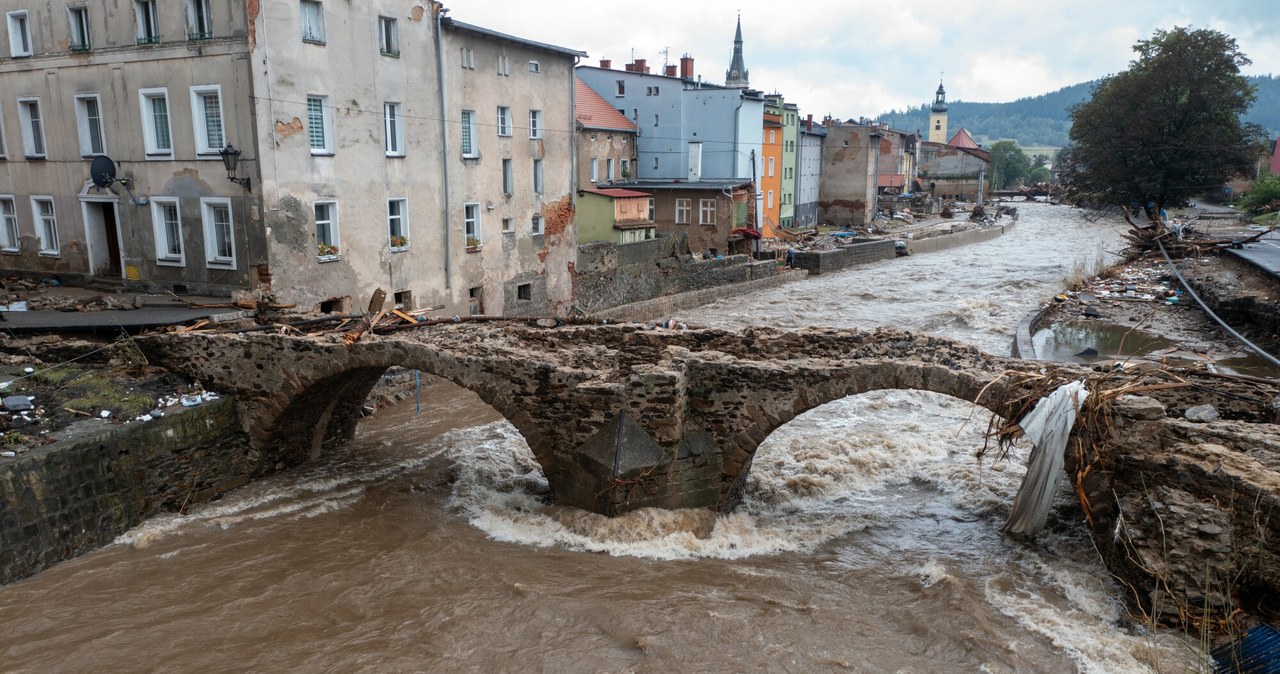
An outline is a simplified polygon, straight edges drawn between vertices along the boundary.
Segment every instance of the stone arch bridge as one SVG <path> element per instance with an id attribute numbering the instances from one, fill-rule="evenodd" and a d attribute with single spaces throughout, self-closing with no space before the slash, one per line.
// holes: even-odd
<path id="1" fill-rule="evenodd" d="M 151 360 L 238 399 L 250 448 L 245 460 L 252 475 L 264 475 L 301 462 L 326 447 L 352 437 L 369 391 L 390 366 L 406 367 L 439 376 L 477 393 L 522 432 L 550 483 L 556 502 L 613 516 L 640 507 L 733 509 L 758 446 L 775 429 L 808 410 L 831 401 L 879 389 L 920 389 L 972 401 L 1007 419 L 1045 391 L 1043 372 L 1050 369 L 1056 382 L 1104 376 L 1079 367 L 990 356 L 947 339 L 903 332 L 813 328 L 792 332 L 770 330 L 670 330 L 634 324 L 543 327 L 512 321 L 450 323 L 364 338 L 348 346 L 338 332 L 303 337 L 261 333 L 189 333 L 148 336 L 139 341 Z M 1227 615 L 1244 587 L 1262 598 L 1280 596 L 1280 434 L 1278 389 L 1224 394 L 1212 384 L 1160 384 L 1138 388 L 1120 382 L 1111 391 L 1141 390 L 1143 395 L 1114 395 L 1105 421 L 1092 424 L 1094 453 L 1069 446 L 1065 463 L 1099 547 L 1113 572 L 1128 583 L 1137 604 L 1202 615 L 1206 606 Z M 1187 405 L 1211 403 L 1229 420 L 1195 424 L 1181 417 Z"/>

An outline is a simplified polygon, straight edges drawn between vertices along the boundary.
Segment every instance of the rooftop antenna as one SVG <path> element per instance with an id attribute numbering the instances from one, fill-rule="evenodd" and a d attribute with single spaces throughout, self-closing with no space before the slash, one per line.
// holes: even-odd
<path id="1" fill-rule="evenodd" d="M 670 63 L 669 60 L 669 47 L 664 47 L 659 53 L 663 56 L 664 60 L 664 72 L 666 68 Z"/>
<path id="2" fill-rule="evenodd" d="M 129 187 L 130 178 L 116 178 L 116 167 L 113 161 L 105 155 L 99 155 L 94 158 L 90 166 L 90 178 L 96 188 L 103 189 L 114 183 L 119 183 L 130 197 L 130 203 L 137 206 L 147 205 L 148 201 L 145 197 L 140 200 L 134 196 Z"/>

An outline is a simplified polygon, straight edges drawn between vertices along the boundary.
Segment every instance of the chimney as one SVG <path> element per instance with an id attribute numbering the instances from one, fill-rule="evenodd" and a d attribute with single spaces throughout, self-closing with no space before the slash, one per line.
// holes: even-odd
<path id="1" fill-rule="evenodd" d="M 603 69 L 611 69 L 611 59 L 600 59 L 599 67 Z"/>
<path id="2" fill-rule="evenodd" d="M 807 127 L 807 131 L 812 132 L 813 128 L 813 115 L 808 113 L 806 123 Z"/>
<path id="3" fill-rule="evenodd" d="M 670 77 L 676 77 L 678 72 L 678 68 L 675 64 L 665 65 L 665 76 Z"/>
<path id="4" fill-rule="evenodd" d="M 624 65 L 625 72 L 636 72 L 636 67 L 634 63 L 628 63 Z"/>
<path id="5" fill-rule="evenodd" d="M 692 80 L 694 77 L 694 59 L 687 54 L 680 58 L 680 77 L 684 79 L 688 79 Z"/>
<path id="6" fill-rule="evenodd" d="M 649 72 L 646 59 L 634 59 L 634 72 L 647 73 Z"/>

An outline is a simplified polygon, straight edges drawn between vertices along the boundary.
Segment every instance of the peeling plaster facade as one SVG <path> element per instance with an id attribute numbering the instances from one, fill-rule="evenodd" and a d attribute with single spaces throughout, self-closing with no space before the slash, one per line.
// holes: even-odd
<path id="1" fill-rule="evenodd" d="M 42 277 L 57 274 L 66 282 L 110 281 L 130 289 L 223 295 L 260 288 L 307 309 L 363 309 L 377 287 L 405 308 L 439 307 L 453 313 L 547 313 L 566 309 L 572 288 L 567 273 L 573 250 L 573 67 L 582 53 L 490 31 L 446 18 L 439 2 L 265 3 L 255 0 L 201 3 L 91 1 L 68 6 L 47 1 L 0 0 L 5 15 L 27 28 L 30 54 L 7 48 L 0 57 L 0 214 L 0 271 Z M 89 183 L 89 161 L 97 154 L 109 155 L 136 199 L 118 183 L 101 190 Z M 218 151 L 227 143 L 239 148 L 238 184 L 228 180 Z M 472 110 L 474 153 L 462 158 L 462 110 Z M 508 136 L 498 136 L 498 106 L 510 108 Z M 483 245 L 466 246 L 467 219 L 471 220 Z M 513 163 L 514 190 L 504 185 L 503 158 Z M 530 138 L 530 110 L 540 110 L 538 138 Z M 542 190 L 534 191 L 534 161 L 541 162 Z M 69 19 L 84 16 L 90 40 Z"/>

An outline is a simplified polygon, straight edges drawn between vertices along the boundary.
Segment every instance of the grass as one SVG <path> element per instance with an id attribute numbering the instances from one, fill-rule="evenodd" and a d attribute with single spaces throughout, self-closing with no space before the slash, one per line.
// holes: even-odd
<path id="1" fill-rule="evenodd" d="M 109 410 L 118 418 L 133 418 L 151 410 L 155 402 L 151 395 L 136 391 L 124 385 L 120 378 L 107 371 L 69 367 L 59 367 L 39 371 L 31 375 L 22 386 L 24 392 L 37 394 L 41 403 L 47 406 L 55 406 L 93 416 L 104 410 Z"/>

